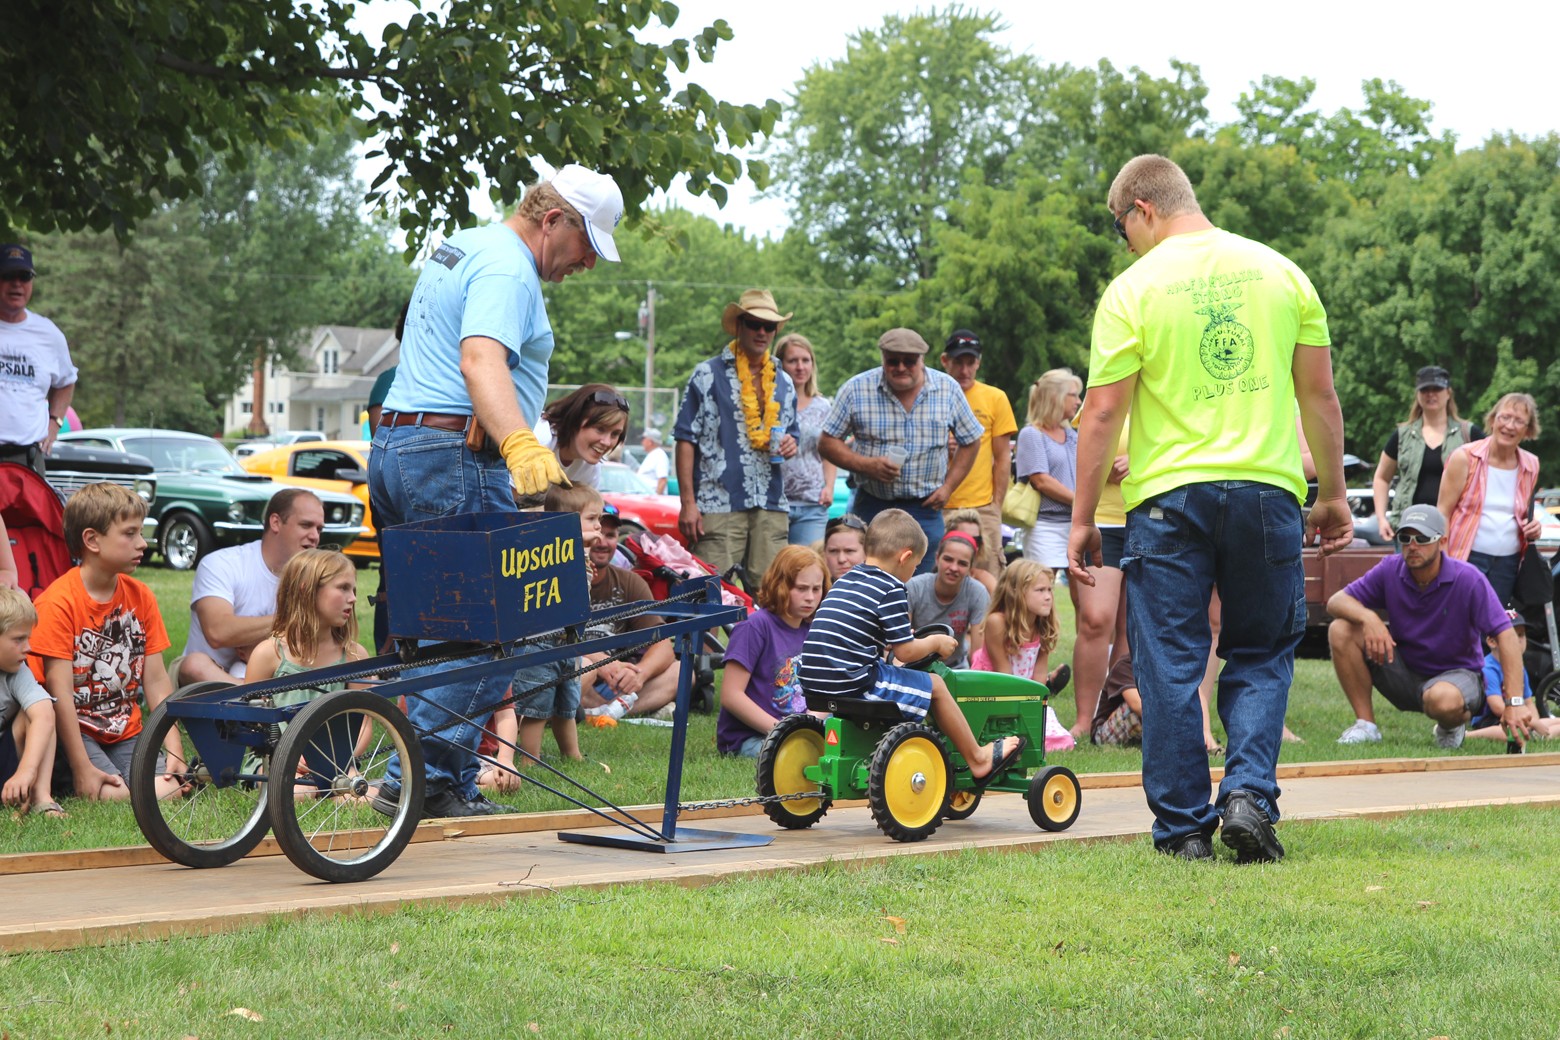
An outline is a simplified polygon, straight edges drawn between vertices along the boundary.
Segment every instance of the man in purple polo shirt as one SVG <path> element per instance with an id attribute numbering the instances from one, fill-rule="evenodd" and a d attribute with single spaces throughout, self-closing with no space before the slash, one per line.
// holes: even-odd
<path id="1" fill-rule="evenodd" d="M 1421 712 L 1435 720 L 1433 733 L 1438 746 L 1452 750 L 1462 744 L 1468 720 L 1484 706 L 1482 639 L 1494 638 L 1504 677 L 1505 710 L 1501 720 L 1524 739 L 1537 719 L 1535 709 L 1523 698 L 1521 650 L 1510 620 L 1484 575 L 1472 566 L 1443 554 L 1446 521 L 1433 505 L 1413 505 L 1403 511 L 1396 532 L 1401 555 L 1389 556 L 1329 600 L 1329 641 L 1335 672 L 1357 718 L 1339 739 L 1339 744 L 1378 742 L 1383 738 L 1373 718 L 1372 689 L 1378 690 L 1397 710 Z M 1386 623 L 1376 614 L 1384 609 Z"/>

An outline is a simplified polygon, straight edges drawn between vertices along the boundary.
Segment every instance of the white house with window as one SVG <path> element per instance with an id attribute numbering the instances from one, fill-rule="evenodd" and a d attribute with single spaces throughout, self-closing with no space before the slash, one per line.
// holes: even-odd
<path id="1" fill-rule="evenodd" d="M 379 374 L 398 363 L 399 345 L 393 330 L 339 326 L 321 326 L 314 329 L 301 353 L 306 367 L 295 370 L 275 361 L 256 367 L 253 377 L 229 402 L 224 412 L 224 430 L 242 429 L 252 436 L 295 430 L 319 430 L 329 439 L 358 439 L 371 388 Z"/>

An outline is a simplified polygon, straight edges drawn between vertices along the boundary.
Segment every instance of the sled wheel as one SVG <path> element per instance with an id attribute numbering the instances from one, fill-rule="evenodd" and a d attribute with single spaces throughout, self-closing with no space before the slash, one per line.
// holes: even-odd
<path id="1" fill-rule="evenodd" d="M 985 792 L 981 789 L 969 788 L 956 788 L 950 793 L 947 810 L 944 815 L 946 819 L 956 821 L 967 819 L 975 812 Z"/>
<path id="2" fill-rule="evenodd" d="M 940 735 L 928 726 L 918 723 L 903 723 L 888 731 L 874 750 L 868 772 L 868 799 L 872 817 L 884 834 L 896 841 L 911 842 L 926 839 L 939 828 L 947 806 L 951 771 L 948 753 Z"/>
<path id="3" fill-rule="evenodd" d="M 274 755 L 274 775 L 289 781 L 274 783 L 270 811 L 273 833 L 286 855 L 300 869 L 323 881 L 352 882 L 370 879 L 390 865 L 409 842 L 421 816 L 424 782 L 423 756 L 412 726 L 393 700 L 371 691 L 353 690 L 326 694 L 300 711 L 288 726 Z M 400 759 L 400 788 L 384 789 L 390 758 Z"/>
<path id="4" fill-rule="evenodd" d="M 1031 781 L 1028 789 L 1027 800 L 1031 818 L 1041 828 L 1048 831 L 1061 831 L 1070 827 L 1075 821 L 1081 809 L 1081 787 L 1074 773 L 1065 767 L 1053 766 L 1036 775 Z"/>
<path id="5" fill-rule="evenodd" d="M 1554 670 L 1544 676 L 1537 685 L 1535 699 L 1537 710 L 1540 716 L 1545 718 L 1560 717 L 1560 670 Z"/>
<path id="6" fill-rule="evenodd" d="M 193 720 L 172 716 L 165 701 L 151 714 L 137 742 L 129 778 L 131 801 L 136 821 L 149 844 L 168 860 L 193 868 L 221 867 L 237 861 L 257 846 L 267 832 L 267 783 L 255 780 L 237 780 L 231 767 L 216 777 L 201 760 L 189 728 L 193 722 L 209 735 L 216 730 L 209 720 Z M 167 762 L 160 763 L 168 734 L 176 733 L 183 750 L 185 768 L 172 772 L 181 782 L 183 791 L 159 801 L 157 787 L 158 779 L 166 774 Z M 265 738 L 267 746 L 257 750 L 259 760 L 238 768 L 262 775 L 269 770 L 270 746 L 269 728 L 257 723 L 219 723 L 214 726 L 243 727 Z M 226 682 L 198 682 L 174 692 L 170 701 L 234 686 Z"/>
<path id="7" fill-rule="evenodd" d="M 757 792 L 761 797 L 820 790 L 819 784 L 807 778 L 803 772 L 805 767 L 818 764 L 825 751 L 823 720 L 803 712 L 783 717 L 769 732 L 758 755 L 756 773 Z M 792 800 L 763 805 L 764 813 L 777 825 L 789 829 L 802 829 L 810 827 L 825 815 L 833 801 L 828 796 L 822 798 Z"/>

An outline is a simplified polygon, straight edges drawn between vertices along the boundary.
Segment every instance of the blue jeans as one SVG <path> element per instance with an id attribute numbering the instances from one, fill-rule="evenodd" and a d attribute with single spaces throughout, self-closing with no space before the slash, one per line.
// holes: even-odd
<path id="1" fill-rule="evenodd" d="M 928 542 L 927 549 L 916 570 L 917 574 L 932 573 L 935 565 L 936 546 L 945 533 L 941 509 L 926 507 L 917 499 L 883 500 L 859 488 L 854 493 L 851 511 L 868 524 L 878 513 L 887 509 L 898 508 L 909 514 L 925 532 Z"/>
<path id="2" fill-rule="evenodd" d="M 788 505 L 789 517 L 788 544 L 807 546 L 823 540 L 828 517 L 828 507 L 815 502 L 811 503 L 790 501 Z"/>
<path id="3" fill-rule="evenodd" d="M 1303 635 L 1306 617 L 1299 504 L 1291 492 L 1248 480 L 1189 484 L 1146 500 L 1128 514 L 1123 569 L 1127 586 L 1127 622 L 1133 665 L 1143 703 L 1143 785 L 1154 816 L 1153 839 L 1160 848 L 1196 832 L 1212 837 L 1227 797 L 1236 790 L 1248 791 L 1275 822 L 1278 818 L 1276 768 L 1293 669 L 1294 650 Z M 1197 689 L 1207 663 L 1211 639 L 1207 616 L 1212 588 L 1217 584 L 1223 605 L 1218 655 L 1225 662 L 1218 681 L 1217 710 L 1227 734 L 1225 774 L 1213 806 Z"/>
<path id="4" fill-rule="evenodd" d="M 498 452 L 473 453 L 464 446 L 465 434 L 417 426 L 379 427 L 369 459 L 370 499 L 377 529 L 466 512 L 515 511 L 510 474 Z M 466 800 L 475 797 L 478 762 L 475 751 L 481 735 L 480 725 L 455 719 L 451 712 L 475 719 L 480 709 L 501 699 L 508 684 L 507 675 L 464 680 L 408 698 L 408 718 L 420 734 L 425 763 L 426 796 L 450 790 Z M 392 785 L 399 779 L 400 761 L 394 757 L 387 765 L 387 776 Z M 408 678 L 461 664 L 406 670 Z M 418 595 L 418 590 L 391 588 L 388 595 Z"/>
<path id="5" fill-rule="evenodd" d="M 1503 607 L 1512 607 L 1518 572 L 1522 557 L 1520 553 L 1507 556 L 1496 556 L 1476 551 L 1470 551 L 1467 561 L 1485 575 Z"/>

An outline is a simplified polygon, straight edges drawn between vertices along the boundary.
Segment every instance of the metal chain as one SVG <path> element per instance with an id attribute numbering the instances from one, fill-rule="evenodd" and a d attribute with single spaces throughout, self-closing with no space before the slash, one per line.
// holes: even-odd
<path id="1" fill-rule="evenodd" d="M 815 791 L 752 797 L 695 803 L 679 803 L 677 808 L 680 813 L 713 809 L 734 808 L 755 805 L 764 805 L 777 804 L 794 800 L 821 799 L 826 796 L 822 790 Z"/>

